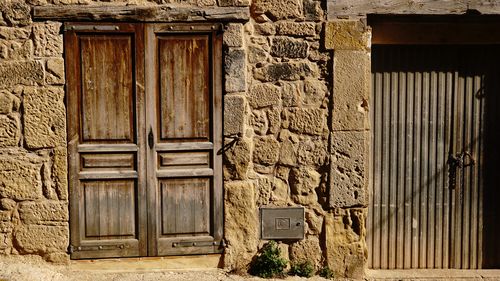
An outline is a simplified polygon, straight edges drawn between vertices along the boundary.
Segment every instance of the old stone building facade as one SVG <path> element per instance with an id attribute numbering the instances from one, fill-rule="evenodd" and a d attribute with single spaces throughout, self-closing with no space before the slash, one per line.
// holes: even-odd
<path id="1" fill-rule="evenodd" d="M 36 254 L 49 261 L 64 262 L 70 259 L 70 196 L 74 191 L 68 178 L 72 154 L 68 152 L 67 80 L 67 47 L 64 43 L 66 22 L 108 23 L 121 22 L 143 23 L 223 23 L 223 124 L 221 132 L 224 136 L 223 168 L 213 172 L 223 175 L 223 263 L 226 268 L 237 271 L 244 271 L 265 241 L 261 239 L 259 207 L 303 206 L 305 210 L 305 239 L 280 241 L 280 246 L 286 258 L 293 262 L 311 261 L 317 270 L 327 265 L 339 277 L 363 277 L 368 257 L 365 222 L 368 210 L 370 153 L 371 30 L 366 14 L 462 14 L 471 9 L 484 13 L 500 12 L 500 6 L 494 1 L 408 1 L 394 1 L 396 6 L 377 4 L 373 1 L 257 0 L 200 0 L 178 1 L 161 0 L 109 1 L 79 0 L 3 0 L 0 6 L 0 253 L 10 255 Z"/>

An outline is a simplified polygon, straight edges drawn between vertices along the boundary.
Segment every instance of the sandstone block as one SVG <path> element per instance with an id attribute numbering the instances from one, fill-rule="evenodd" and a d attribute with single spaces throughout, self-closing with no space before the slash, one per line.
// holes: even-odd
<path id="1" fill-rule="evenodd" d="M 249 6 L 250 4 L 250 0 L 218 0 L 219 6 L 223 7 L 228 6 Z"/>
<path id="2" fill-rule="evenodd" d="M 292 198 L 296 203 L 304 205 L 312 205 L 318 202 L 318 198 L 315 190 L 318 188 L 321 180 L 321 175 L 316 171 L 312 169 L 308 168 L 301 167 L 292 169 L 289 176 L 289 182 L 292 194 Z"/>
<path id="3" fill-rule="evenodd" d="M 333 103 L 332 122 L 332 130 L 363 130 L 369 128 L 368 109 L 371 82 L 370 73 L 370 54 L 363 51 L 336 51 L 334 55 Z"/>
<path id="4" fill-rule="evenodd" d="M 63 88 L 43 88 L 41 89 L 31 88 L 24 90 L 24 129 L 26 145 L 30 148 L 47 148 L 59 146 L 64 146 L 66 143 L 66 117 L 64 101 L 64 93 Z"/>
<path id="5" fill-rule="evenodd" d="M 255 133 L 259 135 L 266 135 L 269 128 L 266 112 L 256 110 L 252 112 L 251 121 L 251 125 L 253 128 Z"/>
<path id="6" fill-rule="evenodd" d="M 325 82 L 320 80 L 312 79 L 306 79 L 304 82 L 304 86 L 303 103 L 308 106 L 315 107 L 321 107 L 327 99 L 328 95 L 328 90 Z"/>
<path id="7" fill-rule="evenodd" d="M 302 1 L 298 0 L 256 0 L 252 2 L 252 10 L 257 14 L 265 14 L 274 21 L 278 20 L 289 19 L 295 19 L 303 17 L 303 10 Z"/>
<path id="8" fill-rule="evenodd" d="M 28 40 L 25 40 L 21 42 L 14 41 L 0 40 L 0 58 L 6 60 L 26 60 L 32 58 L 33 48 L 32 42 Z"/>
<path id="9" fill-rule="evenodd" d="M 0 39 L 9 40 L 24 39 L 28 39 L 31 33 L 31 28 L 11 27 L 0 27 Z"/>
<path id="10" fill-rule="evenodd" d="M 319 135 L 323 134 L 324 128 L 326 124 L 326 113 L 324 109 L 311 108 L 297 109 L 289 109 L 284 111 L 284 118 L 287 122 L 289 130 L 295 132 L 305 134 L 315 135 Z"/>
<path id="11" fill-rule="evenodd" d="M 16 61 L 14 62 L 6 62 L 0 63 L 0 85 L 3 85 L 4 87 L 13 86 L 18 84 L 27 85 L 34 85 L 38 83 L 43 83 L 44 75 L 43 64 L 39 61 Z"/>
<path id="12" fill-rule="evenodd" d="M 47 22 L 45 23 L 37 23 L 33 25 L 33 36 L 35 51 L 35 56 L 42 57 L 60 57 L 63 52 L 63 39 L 61 31 L 61 23 L 53 22 Z"/>
<path id="13" fill-rule="evenodd" d="M 13 199 L 16 200 L 33 200 L 42 198 L 42 189 L 41 174 L 42 160 L 38 155 L 18 150 L 8 150 L 0 152 L 0 197 Z"/>
<path id="14" fill-rule="evenodd" d="M 56 147 L 54 151 L 52 162 L 51 174 L 53 178 L 52 180 L 55 185 L 57 195 L 60 200 L 68 200 L 68 191 L 67 168 L 67 149 L 64 147 Z"/>
<path id="15" fill-rule="evenodd" d="M 272 192 L 272 181 L 270 178 L 264 177 L 265 178 L 261 178 L 257 179 L 255 184 L 256 190 L 256 200 L 257 206 L 261 206 L 269 204 Z"/>
<path id="16" fill-rule="evenodd" d="M 319 237 L 311 236 L 303 240 L 301 240 L 290 245 L 289 251 L 290 257 L 290 263 L 298 263 L 309 262 L 318 269 L 321 261 L 322 255 L 322 251 L 320 246 L 320 242 L 318 238 Z"/>
<path id="17" fill-rule="evenodd" d="M 369 132 L 359 131 L 337 131 L 332 133 L 331 140 L 331 149 L 332 153 L 331 160 L 330 183 L 330 206 L 337 207 L 366 206 L 368 203 L 368 194 L 367 190 L 368 182 L 369 142 Z"/>
<path id="18" fill-rule="evenodd" d="M 238 95 L 226 95 L 224 98 L 224 135 L 228 136 L 231 135 L 243 135 L 243 133 L 245 128 L 247 112 L 247 103 L 245 97 Z"/>
<path id="19" fill-rule="evenodd" d="M 286 21 L 288 22 L 280 22 L 276 24 L 276 34 L 280 35 L 301 36 L 315 36 L 316 34 L 316 27 L 314 23 L 306 22 L 290 22 Z"/>
<path id="20" fill-rule="evenodd" d="M 67 254 L 63 252 L 53 252 L 55 253 L 50 253 L 44 256 L 44 259 L 49 262 L 51 262 L 57 264 L 69 264 L 70 260 L 70 256 Z"/>
<path id="21" fill-rule="evenodd" d="M 338 209 L 336 214 L 331 213 L 326 216 L 325 221 L 326 253 L 326 260 L 329 268 L 333 270 L 336 277 L 362 278 L 364 274 L 367 258 L 366 233 L 365 222 L 367 209 Z"/>
<path id="22" fill-rule="evenodd" d="M 240 23 L 231 23 L 229 24 L 228 24 L 225 31 L 224 30 L 223 39 L 223 43 L 228 47 L 242 47 L 243 45 L 243 25 Z"/>
<path id="23" fill-rule="evenodd" d="M 13 210 L 16 206 L 16 202 L 14 200 L 7 198 L 4 198 L 0 199 L 0 210 L 5 210 L 9 211 Z"/>
<path id="24" fill-rule="evenodd" d="M 254 27 L 256 33 L 263 35 L 273 35 L 276 33 L 276 29 L 274 24 L 267 22 L 263 22 L 265 23 L 257 24 Z"/>
<path id="25" fill-rule="evenodd" d="M 14 227 L 13 223 L 9 221 L 0 221 L 0 233 L 11 233 Z"/>
<path id="26" fill-rule="evenodd" d="M 225 238 L 227 242 L 227 246 L 224 257 L 224 264 L 226 269 L 233 270 L 245 271 L 257 250 L 258 243 L 259 227 L 257 212 L 257 208 L 255 204 L 255 194 L 253 182 L 244 181 L 236 182 L 234 181 L 225 183 L 225 198 L 224 205 L 225 217 L 224 230 Z"/>
<path id="27" fill-rule="evenodd" d="M 11 26 L 25 26 L 31 24 L 31 13 L 30 15 L 31 10 L 30 6 L 23 1 L 19 0 L 14 0 L 12 1 L 3 1 L 0 4 L 0 11 L 3 15 L 3 19 Z"/>
<path id="28" fill-rule="evenodd" d="M 325 46 L 327 49 L 342 50 L 368 50 L 371 45 L 371 33 L 365 24 L 358 20 L 334 20 L 336 21 L 327 22 L 325 29 Z"/>
<path id="29" fill-rule="evenodd" d="M 248 99 L 249 103 L 252 108 L 259 108 L 276 105 L 279 105 L 281 98 L 281 94 L 279 88 L 271 84 L 268 83 L 264 84 L 256 84 L 251 87 L 248 95 Z"/>
<path id="30" fill-rule="evenodd" d="M 267 61 L 267 53 L 260 47 L 255 45 L 251 45 L 248 49 L 248 59 L 249 63 L 261 63 Z"/>
<path id="31" fill-rule="evenodd" d="M 321 21 L 323 18 L 323 14 L 324 16 L 323 10 L 321 7 L 321 2 L 319 1 L 309 0 L 305 0 L 303 5 L 304 7 L 304 12 L 305 20 L 308 21 Z"/>
<path id="32" fill-rule="evenodd" d="M 232 93 L 233 92 L 244 92 L 246 89 L 246 54 L 245 50 L 241 49 L 231 49 L 226 53 L 225 60 L 225 72 L 226 76 L 225 87 L 226 92 Z"/>
<path id="33" fill-rule="evenodd" d="M 0 253 L 3 254 L 11 254 L 9 253 L 11 252 L 6 250 L 12 247 L 12 243 L 11 234 L 9 233 L 0 233 Z"/>
<path id="34" fill-rule="evenodd" d="M 9 114 L 13 111 L 15 111 L 19 110 L 20 104 L 20 99 L 18 98 L 14 95 L 7 91 L 0 91 L 0 114 Z"/>
<path id="35" fill-rule="evenodd" d="M 281 145 L 280 156 L 279 160 L 281 165 L 294 166 L 297 164 L 297 145 L 288 140 L 284 140 Z"/>
<path id="36" fill-rule="evenodd" d="M 301 100 L 301 96 L 303 91 L 303 84 L 300 80 L 299 82 L 281 82 L 282 86 L 282 105 L 286 107 L 295 107 L 299 105 Z"/>
<path id="37" fill-rule="evenodd" d="M 271 49 L 271 54 L 276 57 L 293 58 L 306 58 L 308 54 L 308 50 L 309 46 L 307 42 L 287 37 L 275 37 L 273 41 Z"/>
<path id="38" fill-rule="evenodd" d="M 20 217 L 22 221 L 26 224 L 43 224 L 47 222 L 52 222 L 56 221 L 61 222 L 67 222 L 69 218 L 68 206 L 67 202 L 55 201 L 43 201 L 41 202 L 24 202 L 20 203 L 19 212 Z"/>
<path id="39" fill-rule="evenodd" d="M 23 254 L 36 254 L 65 251 L 69 244 L 69 226 L 58 226 L 36 225 L 20 225 L 14 231 L 14 240 L 16 245 L 16 249 Z"/>
<path id="40" fill-rule="evenodd" d="M 300 142 L 299 141 L 297 153 L 298 157 L 298 164 L 302 165 L 313 166 L 320 166 L 325 163 L 328 156 L 327 153 L 327 139 L 317 138 L 319 139 L 310 139 L 306 138 Z"/>
<path id="41" fill-rule="evenodd" d="M 273 181 L 271 199 L 274 205 L 278 206 L 283 205 L 283 206 L 288 205 L 289 202 L 290 204 L 290 193 L 288 184 L 282 180 L 275 178 Z"/>
<path id="42" fill-rule="evenodd" d="M 277 134 L 279 131 L 281 127 L 281 108 L 279 107 L 274 107 L 267 110 L 267 117 L 269 125 L 269 133 L 273 134 Z"/>
<path id="43" fill-rule="evenodd" d="M 224 162 L 224 178 L 236 180 L 247 179 L 248 168 L 252 158 L 251 141 L 246 138 L 241 138 L 233 144 L 230 148 L 226 150 L 223 156 Z M 233 140 L 230 139 L 226 139 L 226 145 Z"/>
<path id="44" fill-rule="evenodd" d="M 271 82 L 282 80 L 295 81 L 305 77 L 310 77 L 317 76 L 319 71 L 317 65 L 305 62 L 286 62 L 284 63 L 277 63 L 265 66 L 261 68 L 256 69 L 254 73 L 254 77 L 260 81 Z"/>
<path id="45" fill-rule="evenodd" d="M 279 142 L 272 136 L 265 136 L 261 137 L 255 137 L 254 141 L 253 162 L 260 164 L 267 166 L 276 164 L 279 158 L 280 146 Z"/>
<path id="46" fill-rule="evenodd" d="M 0 221 L 11 221 L 12 216 L 12 212 L 10 211 L 0 211 Z"/>
<path id="47" fill-rule="evenodd" d="M 305 211 L 305 218 L 307 225 L 307 230 L 306 230 L 308 234 L 317 235 L 318 235 L 322 232 L 323 222 L 323 215 L 319 215 L 313 210 L 309 209 Z"/>
<path id="48" fill-rule="evenodd" d="M 61 85 L 65 83 L 65 78 L 64 59 L 62 58 L 52 58 L 47 60 L 46 67 L 46 83 L 48 84 L 57 85 Z"/>
<path id="49" fill-rule="evenodd" d="M 18 146 L 20 140 L 21 134 L 21 127 L 20 122 L 18 116 L 4 115 L 0 115 L 0 147 Z"/>

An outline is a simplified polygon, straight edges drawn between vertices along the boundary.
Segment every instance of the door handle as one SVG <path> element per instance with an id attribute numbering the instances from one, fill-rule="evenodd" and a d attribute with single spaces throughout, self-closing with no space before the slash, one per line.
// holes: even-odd
<path id="1" fill-rule="evenodd" d="M 448 159 L 448 163 L 450 167 L 449 170 L 449 181 L 450 189 L 455 189 L 456 187 L 456 182 L 457 172 L 458 168 L 462 169 L 466 167 L 475 165 L 475 160 L 471 154 L 471 153 L 467 151 L 463 151 L 463 152 L 458 154 L 454 156 L 450 154 Z"/>
<path id="2" fill-rule="evenodd" d="M 150 149 L 153 149 L 154 143 L 154 137 L 152 128 L 151 126 L 149 131 L 148 138 L 148 144 Z"/>

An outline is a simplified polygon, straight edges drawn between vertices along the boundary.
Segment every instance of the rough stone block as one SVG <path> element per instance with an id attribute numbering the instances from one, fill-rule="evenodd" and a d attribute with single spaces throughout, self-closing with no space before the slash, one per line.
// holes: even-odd
<path id="1" fill-rule="evenodd" d="M 336 51 L 334 55 L 333 103 L 332 122 L 332 130 L 364 130 L 369 128 L 369 100 L 371 79 L 370 74 L 370 53 L 362 51 Z"/>
<path id="2" fill-rule="evenodd" d="M 7 91 L 0 91 L 0 114 L 9 114 L 13 111 L 17 111 L 19 109 L 20 105 L 20 99 L 14 95 Z"/>
<path id="3" fill-rule="evenodd" d="M 301 0 L 254 0 L 252 4 L 252 10 L 255 11 L 255 14 L 265 14 L 274 21 L 278 20 L 289 19 L 299 19 L 303 17 L 303 6 Z"/>
<path id="4" fill-rule="evenodd" d="M 259 135 L 266 135 L 269 128 L 269 124 L 268 122 L 266 113 L 263 111 L 256 110 L 252 112 L 251 119 L 250 123 L 253 128 L 255 133 Z"/>
<path id="5" fill-rule="evenodd" d="M 294 22 L 289 21 L 285 22 L 278 22 L 276 25 L 276 34 L 280 35 L 301 36 L 315 36 L 316 34 L 316 27 L 314 23 L 308 22 Z"/>
<path id="6" fill-rule="evenodd" d="M 25 1 L 19 0 L 15 0 L 11 1 L 3 1 L 0 4 L 0 14 L 2 14 L 5 21 L 8 25 L 13 26 L 24 26 L 28 25 L 32 22 L 31 19 L 31 9 L 29 5 Z"/>
<path id="7" fill-rule="evenodd" d="M 27 40 L 20 42 L 14 41 L 0 40 L 0 58 L 6 60 L 27 60 L 32 58 L 33 49 L 33 45 L 31 41 Z"/>
<path id="8" fill-rule="evenodd" d="M 330 213 L 325 217 L 326 259 L 328 266 L 334 272 L 334 276 L 339 277 L 347 277 L 357 279 L 363 277 L 367 259 L 366 232 L 365 222 L 367 211 L 366 209 L 337 209 L 336 214 Z"/>
<path id="9" fill-rule="evenodd" d="M 65 76 L 64 59 L 62 58 L 52 58 L 47 60 L 46 67 L 46 83 L 48 84 L 57 85 L 61 85 L 65 83 Z"/>
<path id="10" fill-rule="evenodd" d="M 299 168 L 295 168 L 291 169 L 288 180 L 290 185 L 291 191 L 291 198 L 295 203 L 306 206 L 311 206 L 318 205 L 318 196 L 315 190 L 319 187 L 321 180 L 321 175 L 316 170 L 308 168 L 303 167 Z"/>
<path id="11" fill-rule="evenodd" d="M 69 218 L 68 206 L 67 202 L 55 201 L 43 201 L 41 202 L 22 202 L 19 207 L 19 214 L 22 221 L 26 224 L 43 224 L 47 222 L 67 222 Z"/>
<path id="12" fill-rule="evenodd" d="M 0 199 L 0 210 L 5 210 L 9 211 L 14 209 L 16 206 L 16 202 L 14 200 L 7 198 L 4 198 Z"/>
<path id="13" fill-rule="evenodd" d="M 63 39 L 61 29 L 61 23 L 53 22 L 47 22 L 45 23 L 37 23 L 33 25 L 33 36 L 35 51 L 35 56 L 42 57 L 60 57 L 63 52 Z"/>
<path id="14" fill-rule="evenodd" d="M 267 118 L 269 126 L 269 133 L 273 134 L 277 134 L 280 131 L 281 127 L 281 108 L 279 107 L 274 107 L 267 110 Z"/>
<path id="15" fill-rule="evenodd" d="M 70 260 L 70 256 L 66 253 L 62 252 L 53 252 L 55 253 L 50 253 L 44 256 L 44 259 L 49 262 L 51 262 L 57 264 L 69 264 Z"/>
<path id="16" fill-rule="evenodd" d="M 243 135 L 245 128 L 246 121 L 247 115 L 247 103 L 245 97 L 238 95 L 226 95 L 224 98 L 224 136 L 235 135 Z"/>
<path id="17" fill-rule="evenodd" d="M 223 156 L 224 160 L 224 178 L 227 180 L 231 179 L 234 180 L 240 180 L 247 179 L 247 174 L 250 162 L 252 158 L 251 141 L 246 138 L 241 138 L 235 142 L 230 148 L 225 151 Z M 226 139 L 226 146 L 233 140 L 231 139 Z"/>
<path id="18" fill-rule="evenodd" d="M 64 92 L 62 88 L 54 88 L 45 88 L 39 89 L 33 88 L 29 88 L 24 91 L 24 129 L 26 145 L 30 148 L 48 148 L 66 145 L 66 118 L 64 100 Z"/>
<path id="19" fill-rule="evenodd" d="M 17 61 L 13 62 L 6 62 L 0 63 L 0 85 L 3 85 L 4 87 L 13 86 L 18 84 L 27 85 L 34 85 L 38 83 L 43 83 L 44 79 L 44 71 L 42 63 L 39 61 Z"/>
<path id="20" fill-rule="evenodd" d="M 11 27 L 0 27 L 0 39 L 9 40 L 24 39 L 28 39 L 31 33 L 31 28 Z"/>
<path id="21" fill-rule="evenodd" d="M 16 249 L 23 254 L 36 254 L 66 251 L 69 244 L 69 226 L 58 226 L 36 225 L 20 225 L 14 231 L 14 240 L 16 245 Z"/>
<path id="22" fill-rule="evenodd" d="M 305 20 L 310 21 L 321 21 L 323 18 L 323 14 L 324 16 L 323 10 L 321 7 L 321 1 L 307 0 L 305 0 L 303 5 L 304 7 L 304 12 Z"/>
<path id="23" fill-rule="evenodd" d="M 305 138 L 300 141 L 298 145 L 297 155 L 298 165 L 317 166 L 315 167 L 322 166 L 326 161 L 328 156 L 327 151 L 327 143 L 328 143 L 326 138 Z"/>
<path id="24" fill-rule="evenodd" d="M 231 49 L 226 53 L 225 60 L 225 88 L 226 92 L 230 93 L 235 92 L 242 92 L 246 91 L 246 53 L 244 49 Z"/>
<path id="25" fill-rule="evenodd" d="M 294 81 L 298 80 L 302 78 L 311 77 L 317 76 L 319 72 L 317 65 L 306 62 L 287 62 L 283 63 L 278 63 L 265 66 L 261 68 L 257 68 L 254 72 L 254 77 L 260 81 L 271 82 L 282 80 Z"/>
<path id="26" fill-rule="evenodd" d="M 368 178 L 369 148 L 369 141 L 370 137 L 369 132 L 361 131 L 336 131 L 331 134 L 331 149 L 332 153 L 331 160 L 330 183 L 330 206 L 337 207 L 367 206 L 368 202 L 368 194 L 367 190 Z"/>
<path id="27" fill-rule="evenodd" d="M 229 24 L 228 24 L 225 31 L 224 30 L 223 39 L 223 43 L 228 47 L 242 47 L 243 45 L 243 25 L 240 23 L 231 23 Z"/>
<path id="28" fill-rule="evenodd" d="M 307 225 L 306 233 L 308 234 L 315 235 L 319 235 L 322 231 L 324 214 L 320 214 L 316 213 L 316 211 L 309 209 L 305 211 L 305 218 Z"/>
<path id="29" fill-rule="evenodd" d="M 9 233 L 0 233 L 0 253 L 5 254 L 9 254 L 10 252 L 9 250 L 7 253 L 6 249 L 8 249 L 12 247 L 12 243 L 11 234 Z"/>
<path id="30" fill-rule="evenodd" d="M 58 147 L 54 149 L 52 161 L 51 175 L 52 175 L 57 195 L 60 200 L 68 200 L 68 191 L 67 168 L 67 149 L 64 147 Z"/>
<path id="31" fill-rule="evenodd" d="M 249 63 L 262 63 L 267 61 L 268 56 L 266 52 L 262 47 L 255 45 L 251 45 L 248 49 L 248 59 Z"/>
<path id="32" fill-rule="evenodd" d="M 257 34 L 266 35 L 273 35 L 276 33 L 276 29 L 274 24 L 268 22 L 264 22 L 264 23 L 254 25 L 254 29 Z"/>
<path id="33" fill-rule="evenodd" d="M 306 262 L 310 262 L 314 266 L 316 270 L 318 269 L 321 261 L 322 256 L 322 252 L 319 239 L 315 236 L 310 236 L 303 240 L 298 241 L 290 245 L 289 252 L 290 258 L 290 262 L 297 264 Z"/>
<path id="34" fill-rule="evenodd" d="M 255 204 L 255 188 L 253 183 L 248 181 L 240 181 L 236 182 L 227 182 L 225 185 L 225 194 L 224 209 L 225 215 L 224 232 L 227 243 L 227 247 L 224 256 L 224 267 L 230 270 L 245 271 L 257 250 L 258 243 L 259 227 L 257 212 L 257 208 Z"/>
<path id="35" fill-rule="evenodd" d="M 249 6 L 250 4 L 250 0 L 218 0 L 219 6 L 223 7 L 230 6 Z"/>
<path id="36" fill-rule="evenodd" d="M 265 136 L 259 137 L 254 138 L 254 142 L 253 161 L 256 163 L 267 166 L 276 164 L 279 159 L 280 145 L 278 141 L 272 136 Z"/>
<path id="37" fill-rule="evenodd" d="M 251 107 L 256 109 L 271 106 L 275 106 L 280 104 L 281 96 L 280 89 L 272 84 L 265 83 L 267 84 L 259 84 L 253 85 L 250 89 L 248 96 L 248 101 Z"/>
<path id="38" fill-rule="evenodd" d="M 334 20 L 336 21 L 327 22 L 325 29 L 325 46 L 327 49 L 340 50 L 368 50 L 371 46 L 371 32 L 365 24 L 358 20 Z"/>
<path id="39" fill-rule="evenodd" d="M 328 90 L 325 81 L 321 81 L 316 79 L 306 79 L 304 82 L 304 92 L 302 101 L 304 105 L 315 107 L 321 107 L 324 103 L 328 96 Z"/>
<path id="40" fill-rule="evenodd" d="M 12 212 L 10 211 L 0 211 L 0 222 L 11 221 L 12 216 Z"/>
<path id="41" fill-rule="evenodd" d="M 0 151 L 0 197 L 13 199 L 16 200 L 33 200 L 42 198 L 42 187 L 41 176 L 42 158 L 35 154 L 15 149 L 17 150 L 12 150 Z"/>
<path id="42" fill-rule="evenodd" d="M 284 140 L 281 145 L 280 155 L 279 160 L 280 164 L 288 166 L 295 166 L 297 163 L 297 145 L 288 140 Z"/>
<path id="43" fill-rule="evenodd" d="M 300 109 L 292 108 L 284 111 L 284 119 L 288 126 L 289 130 L 295 132 L 303 134 L 318 135 L 323 134 L 326 123 L 326 110 L 314 108 L 308 108 Z"/>
<path id="44" fill-rule="evenodd" d="M 21 136 L 21 126 L 20 121 L 18 116 L 8 115 L 0 115 L 0 147 L 18 146 Z"/>
<path id="45" fill-rule="evenodd" d="M 303 90 L 303 85 L 302 81 L 297 81 L 299 82 L 281 82 L 282 86 L 282 105 L 285 107 L 295 107 L 299 106 L 300 103 Z"/>
<path id="46" fill-rule="evenodd" d="M 11 233 L 14 227 L 13 223 L 9 221 L 0 221 L 0 233 Z"/>
<path id="47" fill-rule="evenodd" d="M 276 57 L 293 58 L 306 58 L 308 54 L 308 50 L 309 46 L 307 42 L 287 37 L 277 37 L 272 40 L 271 54 Z"/>

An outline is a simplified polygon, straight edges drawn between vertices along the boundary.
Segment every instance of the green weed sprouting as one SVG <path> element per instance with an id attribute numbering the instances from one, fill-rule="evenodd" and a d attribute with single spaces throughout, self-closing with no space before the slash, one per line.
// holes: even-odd
<path id="1" fill-rule="evenodd" d="M 308 277 L 308 278 L 313 276 L 314 268 L 311 262 L 307 261 L 305 262 L 304 262 L 293 264 L 292 263 L 291 268 L 289 273 L 290 275 L 294 275 L 302 277 Z"/>
<path id="2" fill-rule="evenodd" d="M 288 261 L 281 257 L 281 252 L 276 242 L 274 241 L 269 241 L 262 249 L 260 254 L 252 263 L 250 267 L 250 274 L 264 278 L 281 277 L 285 275 L 284 270 L 286 268 Z"/>

